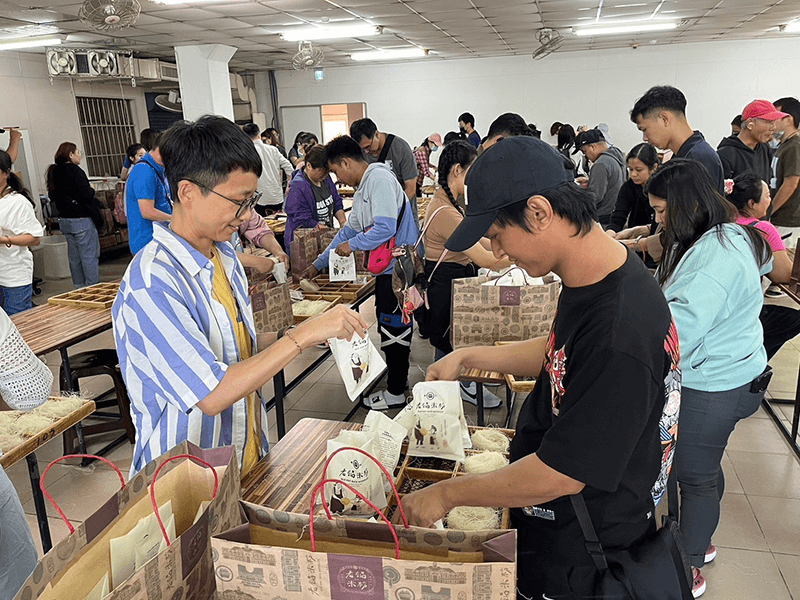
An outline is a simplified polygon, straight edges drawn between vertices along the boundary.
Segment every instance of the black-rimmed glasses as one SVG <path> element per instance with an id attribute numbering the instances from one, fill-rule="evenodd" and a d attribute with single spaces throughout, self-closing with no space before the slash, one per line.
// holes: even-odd
<path id="1" fill-rule="evenodd" d="M 242 201 L 232 199 L 216 191 L 201 183 L 188 179 L 185 180 L 188 181 L 207 191 L 212 193 L 238 206 L 238 209 L 235 215 L 235 218 L 240 218 L 242 214 L 254 207 L 262 196 L 262 192 L 258 191 L 252 196 Z"/>

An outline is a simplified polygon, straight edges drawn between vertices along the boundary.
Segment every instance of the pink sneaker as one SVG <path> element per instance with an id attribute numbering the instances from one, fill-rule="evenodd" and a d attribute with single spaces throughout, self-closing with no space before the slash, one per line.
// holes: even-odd
<path id="1" fill-rule="evenodd" d="M 693 577 L 692 588 L 692 592 L 693 598 L 699 598 L 706 590 L 706 582 L 699 569 L 693 567 L 692 571 Z"/>
<path id="2" fill-rule="evenodd" d="M 717 549 L 712 543 L 707 550 L 705 554 L 704 563 L 707 564 L 713 561 L 717 554 Z"/>

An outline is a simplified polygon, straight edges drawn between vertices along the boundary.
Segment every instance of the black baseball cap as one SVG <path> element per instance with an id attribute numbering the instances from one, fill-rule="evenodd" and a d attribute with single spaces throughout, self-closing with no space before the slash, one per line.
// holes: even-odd
<path id="1" fill-rule="evenodd" d="M 547 143 L 531 136 L 522 136 L 502 139 L 480 155 L 467 172 L 465 190 L 466 216 L 444 245 L 448 251 L 462 252 L 476 244 L 486 233 L 494 222 L 500 209 L 521 202 L 570 182 L 572 173 L 564 168 L 563 156 Z"/>
<path id="2" fill-rule="evenodd" d="M 583 145 L 601 142 L 606 142 L 606 139 L 601 130 L 597 129 L 591 129 L 582 132 L 577 135 L 574 143 L 575 147 L 572 153 L 573 155 L 578 153 Z"/>

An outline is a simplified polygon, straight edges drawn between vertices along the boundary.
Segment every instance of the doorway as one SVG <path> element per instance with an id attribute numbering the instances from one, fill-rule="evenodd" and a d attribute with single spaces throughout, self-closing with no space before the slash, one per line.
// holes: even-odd
<path id="1" fill-rule="evenodd" d="M 354 121 L 364 118 L 365 112 L 365 103 L 350 103 L 348 104 L 334 104 L 321 106 L 323 143 L 327 143 L 334 138 L 340 135 L 348 135 L 350 126 Z"/>

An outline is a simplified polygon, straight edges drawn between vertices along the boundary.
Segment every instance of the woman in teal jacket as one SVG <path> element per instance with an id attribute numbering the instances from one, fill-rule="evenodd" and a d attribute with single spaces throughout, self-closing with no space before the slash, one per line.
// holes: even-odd
<path id="1" fill-rule="evenodd" d="M 767 361 L 759 315 L 763 301 L 759 277 L 772 269 L 772 254 L 767 241 L 757 229 L 737 225 L 734 207 L 718 194 L 708 173 L 700 163 L 685 159 L 672 159 L 648 180 L 647 192 L 658 223 L 663 226 L 662 243 L 665 253 L 656 275 L 668 301 L 679 335 L 683 383 L 679 425 L 679 437 L 674 462 L 681 489 L 681 510 L 680 521 L 684 545 L 694 568 L 694 593 L 697 598 L 705 589 L 705 582 L 698 568 L 715 557 L 716 549 L 709 543 L 718 523 L 725 482 L 720 464 L 729 437 L 738 421 L 755 413 L 763 397 L 762 385 Z"/>

